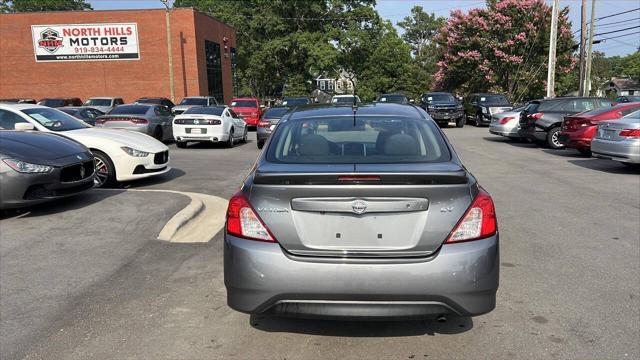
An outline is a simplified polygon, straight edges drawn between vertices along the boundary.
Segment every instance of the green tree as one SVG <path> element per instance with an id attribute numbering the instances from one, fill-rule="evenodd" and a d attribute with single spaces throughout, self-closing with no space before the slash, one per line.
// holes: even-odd
<path id="1" fill-rule="evenodd" d="M 628 55 L 621 59 L 621 71 L 620 75 L 628 76 L 639 81 L 640 81 L 640 51 L 636 51 L 635 53 Z"/>
<path id="2" fill-rule="evenodd" d="M 90 10 L 93 10 L 90 4 L 83 0 L 14 0 L 10 1 L 6 0 L 0 0 L 0 12 L 26 12 L 49 11 Z"/>

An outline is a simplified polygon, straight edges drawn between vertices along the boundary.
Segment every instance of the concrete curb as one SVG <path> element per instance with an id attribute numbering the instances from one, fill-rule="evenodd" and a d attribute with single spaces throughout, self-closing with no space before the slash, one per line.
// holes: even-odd
<path id="1" fill-rule="evenodd" d="M 173 216 L 165 225 L 157 237 L 158 240 L 171 241 L 174 236 L 183 226 L 202 212 L 204 208 L 203 202 L 197 197 L 190 196 L 191 200 L 190 204 L 188 205 Z"/>

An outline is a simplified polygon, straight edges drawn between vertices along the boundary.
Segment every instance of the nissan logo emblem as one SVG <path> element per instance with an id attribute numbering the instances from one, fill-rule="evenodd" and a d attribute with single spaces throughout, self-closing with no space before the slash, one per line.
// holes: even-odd
<path id="1" fill-rule="evenodd" d="M 352 203 L 352 209 L 355 214 L 362 214 L 366 212 L 367 207 L 367 203 L 361 200 L 357 200 Z"/>

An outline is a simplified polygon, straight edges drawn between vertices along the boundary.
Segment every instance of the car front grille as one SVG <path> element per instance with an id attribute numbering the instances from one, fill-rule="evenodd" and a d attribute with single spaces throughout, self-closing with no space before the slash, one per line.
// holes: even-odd
<path id="1" fill-rule="evenodd" d="M 168 162 L 169 156 L 169 150 L 158 153 L 157 152 L 154 156 L 154 164 L 163 164 L 167 162 Z"/>
<path id="2" fill-rule="evenodd" d="M 64 167 L 60 173 L 60 181 L 64 183 L 73 182 L 79 181 L 87 178 L 93 175 L 95 167 L 93 159 L 85 162 Z"/>
<path id="3" fill-rule="evenodd" d="M 88 182 L 73 186 L 60 189 L 49 189 L 43 185 L 33 185 L 29 187 L 23 196 L 23 199 L 28 200 L 36 200 L 45 198 L 65 196 L 71 195 L 90 189 L 94 186 L 94 182 L 90 181 Z"/>

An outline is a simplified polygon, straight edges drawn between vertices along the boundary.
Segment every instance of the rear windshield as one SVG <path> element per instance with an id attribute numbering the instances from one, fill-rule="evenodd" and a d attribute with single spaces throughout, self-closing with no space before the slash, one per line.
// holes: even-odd
<path id="1" fill-rule="evenodd" d="M 147 112 L 150 107 L 151 106 L 139 105 L 120 105 L 109 112 L 109 114 L 114 115 L 143 115 Z"/>
<path id="2" fill-rule="evenodd" d="M 183 114 L 197 114 L 208 115 L 221 116 L 224 111 L 224 108 L 220 107 L 194 107 L 186 110 Z"/>
<path id="3" fill-rule="evenodd" d="M 162 99 L 156 98 L 142 98 L 135 101 L 135 102 L 139 103 L 158 104 L 162 104 Z"/>
<path id="4" fill-rule="evenodd" d="M 308 98 L 285 98 L 282 103 L 283 106 L 292 106 L 305 105 L 310 104 L 310 102 Z"/>
<path id="5" fill-rule="evenodd" d="M 111 100 L 109 99 L 90 99 L 86 101 L 84 105 L 89 106 L 104 106 L 106 107 L 111 106 Z"/>
<path id="6" fill-rule="evenodd" d="M 40 105 L 50 107 L 59 107 L 64 106 L 65 102 L 63 99 L 44 99 L 37 103 Z"/>
<path id="7" fill-rule="evenodd" d="M 441 162 L 450 160 L 450 154 L 442 137 L 432 123 L 420 119 L 388 117 L 359 117 L 355 121 L 350 117 L 318 118 L 290 121 L 278 126 L 267 151 L 267 161 L 281 163 L 332 164 L 365 163 L 408 163 Z"/>
<path id="8" fill-rule="evenodd" d="M 179 105 L 195 105 L 206 106 L 207 104 L 207 99 L 205 98 L 183 98 Z"/>
<path id="9" fill-rule="evenodd" d="M 430 102 L 448 102 L 446 103 L 454 102 L 456 101 L 452 94 L 425 94 L 424 97 L 425 101 Z"/>
<path id="10" fill-rule="evenodd" d="M 402 103 L 406 102 L 406 97 L 402 95 L 384 95 L 380 97 L 379 101 L 382 102 L 398 103 Z"/>
<path id="11" fill-rule="evenodd" d="M 230 105 L 232 107 L 250 107 L 257 108 L 258 106 L 256 101 L 252 100 L 234 100 L 236 101 L 232 101 Z"/>
<path id="12" fill-rule="evenodd" d="M 266 118 L 280 118 L 289 111 L 289 108 L 284 107 L 282 108 L 271 108 L 266 111 L 263 117 Z"/>
<path id="13" fill-rule="evenodd" d="M 482 96 L 478 96 L 478 102 L 485 104 L 504 105 L 509 105 L 509 101 L 507 99 L 504 95 L 480 95 Z"/>
<path id="14" fill-rule="evenodd" d="M 354 100 L 354 97 L 352 96 L 346 96 L 344 97 L 336 97 L 332 99 L 332 103 L 335 104 L 353 104 Z M 357 103 L 358 102 L 359 104 L 360 100 L 356 95 L 355 99 Z"/>

